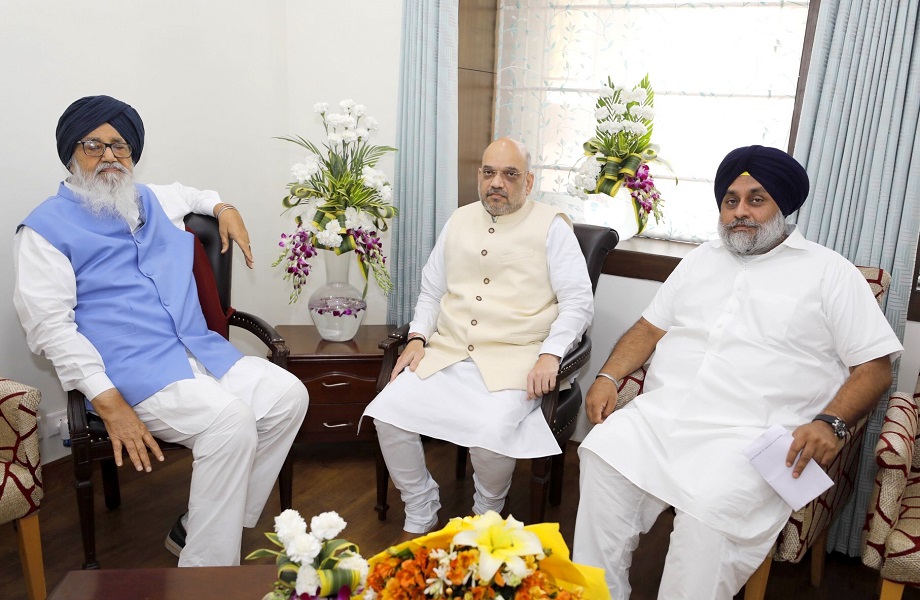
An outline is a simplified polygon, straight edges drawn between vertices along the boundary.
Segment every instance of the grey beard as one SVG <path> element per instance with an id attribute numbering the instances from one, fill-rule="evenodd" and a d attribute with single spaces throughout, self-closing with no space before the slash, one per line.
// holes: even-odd
<path id="1" fill-rule="evenodd" d="M 740 256 L 763 254 L 771 250 L 786 238 L 786 221 L 781 212 L 777 212 L 774 218 L 765 223 L 761 224 L 751 219 L 744 219 L 736 220 L 727 225 L 720 221 L 718 227 L 719 236 L 727 250 Z M 732 231 L 732 226 L 743 225 L 756 228 L 752 232 L 742 231 Z"/>
<path id="2" fill-rule="evenodd" d="M 84 207 L 97 217 L 118 217 L 127 222 L 133 229 L 134 223 L 129 223 L 129 216 L 137 215 L 139 195 L 135 187 L 132 173 L 120 163 L 112 163 L 100 162 L 93 173 L 85 173 L 74 160 L 73 166 L 74 170 L 68 181 L 80 199 Z M 101 174 L 102 170 L 114 166 L 121 172 L 113 174 Z"/>

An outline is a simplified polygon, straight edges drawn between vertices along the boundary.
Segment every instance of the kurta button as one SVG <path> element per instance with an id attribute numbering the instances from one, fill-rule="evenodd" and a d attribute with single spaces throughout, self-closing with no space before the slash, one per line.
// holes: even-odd
<path id="1" fill-rule="evenodd" d="M 485 249 L 481 251 L 481 255 L 484 256 L 485 256 L 489 253 Z"/>
<path id="2" fill-rule="evenodd" d="M 489 278 L 486 278 L 483 280 L 484 284 L 489 284 L 490 282 Z"/>
<path id="3" fill-rule="evenodd" d="M 494 233 L 495 231 L 495 229 L 493 228 L 489 228 L 489 233 Z"/>
<path id="4" fill-rule="evenodd" d="M 474 350 L 474 346 L 473 345 L 469 345 L 468 347 L 468 351 L 472 352 Z"/>
<path id="5" fill-rule="evenodd" d="M 482 297 L 480 296 L 476 296 L 476 300 L 478 301 L 482 301 Z"/>
<path id="6" fill-rule="evenodd" d="M 471 322 L 471 325 L 476 326 L 478 324 L 477 320 L 473 319 Z"/>

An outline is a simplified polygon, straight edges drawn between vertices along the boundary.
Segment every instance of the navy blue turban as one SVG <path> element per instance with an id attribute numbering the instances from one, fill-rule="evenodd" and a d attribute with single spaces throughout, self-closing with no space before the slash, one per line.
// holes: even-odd
<path id="1" fill-rule="evenodd" d="M 110 123 L 132 148 L 132 159 L 135 164 L 139 161 L 143 149 L 145 132 L 142 120 L 136 110 L 126 103 L 106 95 L 84 97 L 72 103 L 64 112 L 59 119 L 56 131 L 57 148 L 60 159 L 67 167 L 73 155 L 76 143 L 86 135 L 105 123 Z"/>
<path id="2" fill-rule="evenodd" d="M 737 177 L 746 172 L 763 186 L 779 207 L 784 216 L 788 216 L 802 206 L 809 192 L 809 180 L 806 172 L 799 162 L 787 153 L 775 148 L 753 145 L 732 150 L 718 167 L 714 182 L 714 193 L 719 208 L 727 190 Z"/>

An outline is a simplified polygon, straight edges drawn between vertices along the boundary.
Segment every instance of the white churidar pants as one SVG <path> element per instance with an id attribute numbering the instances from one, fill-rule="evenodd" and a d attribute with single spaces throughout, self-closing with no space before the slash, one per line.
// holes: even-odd
<path id="1" fill-rule="evenodd" d="M 157 438 L 190 447 L 193 457 L 193 469 L 189 496 L 186 544 L 180 555 L 179 566 L 234 566 L 240 564 L 242 528 L 256 525 L 280 470 L 307 411 L 308 397 L 306 388 L 295 376 L 266 360 L 245 355 L 219 380 L 209 374 L 198 361 L 189 357 L 196 378 L 175 382 L 134 407 L 139 418 Z"/>
<path id="2" fill-rule="evenodd" d="M 640 489 L 593 452 L 583 449 L 580 453 L 580 500 L 575 527 L 573 561 L 605 569 L 606 580 L 613 600 L 628 600 L 631 590 L 628 579 L 633 552 L 638 544 L 640 534 L 647 532 L 668 504 Z M 677 511 L 658 595 L 661 600 L 731 600 L 772 550 L 775 539 L 755 546 L 736 543 L 681 511 Z"/>
<path id="3" fill-rule="evenodd" d="M 438 485 L 426 467 L 423 445 L 419 434 L 404 430 L 379 420 L 375 420 L 380 448 L 395 487 L 399 490 L 405 506 L 405 531 L 420 534 L 429 531 L 437 524 L 440 505 Z M 474 472 L 473 479 L 475 488 L 473 514 L 480 515 L 490 510 L 501 512 L 510 487 L 516 459 L 481 448 L 471 446 L 469 450 Z"/>

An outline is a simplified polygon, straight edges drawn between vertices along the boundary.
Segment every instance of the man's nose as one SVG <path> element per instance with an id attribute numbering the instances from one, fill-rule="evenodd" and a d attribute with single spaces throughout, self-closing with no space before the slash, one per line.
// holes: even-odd
<path id="1" fill-rule="evenodd" d="M 111 147 L 112 146 L 105 146 L 103 153 L 102 158 L 105 162 L 116 162 L 117 160 Z M 107 156 L 111 155 L 111 160 L 107 160 Z"/>

